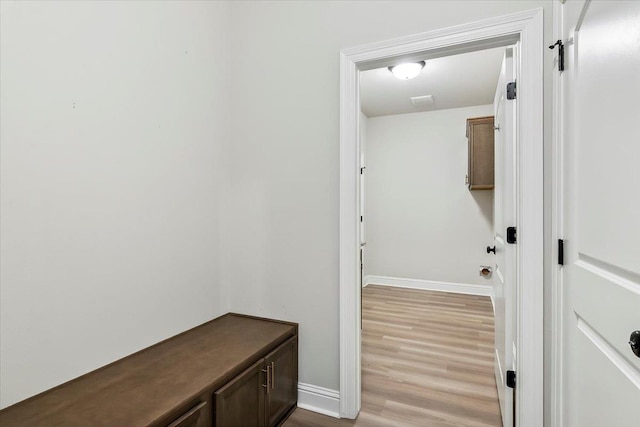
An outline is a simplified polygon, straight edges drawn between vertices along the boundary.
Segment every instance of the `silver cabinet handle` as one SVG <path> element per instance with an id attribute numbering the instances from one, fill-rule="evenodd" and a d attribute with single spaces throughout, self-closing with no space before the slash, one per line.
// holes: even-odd
<path id="1" fill-rule="evenodd" d="M 266 384 L 261 385 L 265 388 L 266 388 L 267 393 L 269 393 L 271 388 L 272 388 L 270 382 L 270 370 L 271 366 L 267 365 L 266 369 L 262 369 L 262 372 L 266 373 Z"/>

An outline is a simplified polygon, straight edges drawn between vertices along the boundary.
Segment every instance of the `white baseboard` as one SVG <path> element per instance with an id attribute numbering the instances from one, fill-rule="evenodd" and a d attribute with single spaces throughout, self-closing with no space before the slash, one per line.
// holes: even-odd
<path id="1" fill-rule="evenodd" d="M 336 418 L 340 418 L 340 397 L 338 391 L 317 386 L 310 384 L 298 383 L 298 402 L 297 407 Z"/>
<path id="2" fill-rule="evenodd" d="M 447 292 L 475 295 L 487 296 L 491 297 L 493 294 L 493 287 L 490 285 L 481 285 L 446 282 L 440 282 L 427 280 L 417 279 L 398 278 L 394 277 L 369 275 L 365 277 L 364 286 L 372 284 L 387 286 L 407 288 Z"/>

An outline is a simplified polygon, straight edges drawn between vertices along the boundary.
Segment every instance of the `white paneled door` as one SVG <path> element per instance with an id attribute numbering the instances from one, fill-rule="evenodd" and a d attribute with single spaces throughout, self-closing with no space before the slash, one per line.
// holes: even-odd
<path id="1" fill-rule="evenodd" d="M 630 340 L 632 332 L 640 329 L 640 132 L 640 1 L 567 1 L 562 7 L 563 40 L 565 44 L 565 71 L 561 73 L 562 177 L 561 236 L 565 241 L 565 260 L 561 270 L 562 320 L 563 324 L 561 352 L 562 366 L 561 399 L 562 425 L 576 427 L 636 427 L 640 425 L 640 357 L 634 354 Z"/>
<path id="2" fill-rule="evenodd" d="M 494 140 L 494 167 L 495 171 L 494 188 L 494 228 L 495 260 L 494 292 L 495 314 L 495 343 L 496 351 L 495 364 L 496 380 L 504 427 L 513 427 L 514 411 L 513 389 L 507 386 L 506 370 L 515 370 L 516 290 L 516 244 L 508 243 L 507 228 L 516 226 L 516 176 L 515 172 L 516 122 L 516 99 L 508 99 L 506 89 L 509 82 L 515 81 L 515 62 L 516 47 L 506 48 L 494 100 L 494 123 L 495 127 Z"/>

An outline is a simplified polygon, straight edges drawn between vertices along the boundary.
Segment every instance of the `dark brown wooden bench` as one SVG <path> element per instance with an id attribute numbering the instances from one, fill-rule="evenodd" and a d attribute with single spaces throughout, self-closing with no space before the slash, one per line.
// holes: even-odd
<path id="1" fill-rule="evenodd" d="M 230 313 L 161 342 L 47 391 L 15 404 L 0 411 L 0 427 L 29 426 L 99 427 L 157 426 L 186 427 L 274 426 L 281 423 L 296 408 L 298 371 L 298 324 Z"/>

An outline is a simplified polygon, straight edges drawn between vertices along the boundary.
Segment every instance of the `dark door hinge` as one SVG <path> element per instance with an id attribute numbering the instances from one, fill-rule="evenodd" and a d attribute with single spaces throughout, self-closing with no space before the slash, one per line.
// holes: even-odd
<path id="1" fill-rule="evenodd" d="M 507 85 L 506 90 L 507 98 L 508 100 L 512 100 L 516 98 L 516 83 L 515 81 L 513 82 L 509 82 Z"/>
<path id="2" fill-rule="evenodd" d="M 516 388 L 516 372 L 511 370 L 507 370 L 506 373 L 506 383 L 507 387 L 514 389 Z"/>
<path id="3" fill-rule="evenodd" d="M 363 174 L 363 172 L 365 168 L 366 167 L 361 167 L 360 170 L 360 174 Z"/>
<path id="4" fill-rule="evenodd" d="M 509 227 L 507 227 L 507 232 L 506 236 L 507 240 L 507 243 L 511 244 L 515 244 L 517 241 L 517 228 L 513 226 Z"/>
<path id="5" fill-rule="evenodd" d="M 564 71 L 564 45 L 562 41 L 558 40 L 553 44 L 548 47 L 553 50 L 557 45 L 558 47 L 558 71 L 561 71 L 560 72 Z"/>
<path id="6" fill-rule="evenodd" d="M 363 222 L 363 216 L 360 216 L 360 222 Z"/>
<path id="7" fill-rule="evenodd" d="M 558 239 L 558 264 L 560 265 L 564 265 L 564 240 L 562 239 Z"/>

